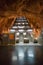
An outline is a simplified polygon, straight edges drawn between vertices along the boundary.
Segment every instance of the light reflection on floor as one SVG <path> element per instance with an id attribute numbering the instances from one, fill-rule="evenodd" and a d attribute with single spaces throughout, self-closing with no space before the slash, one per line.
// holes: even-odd
<path id="1" fill-rule="evenodd" d="M 19 65 L 35 65 L 36 64 L 41 62 L 42 53 L 43 53 L 40 48 L 40 47 L 29 46 L 25 47 L 27 46 L 17 46 L 16 48 L 15 46 L 16 52 L 16 56 L 13 56 L 12 57 L 15 65 L 15 62 L 18 62 Z M 15 53 L 13 54 L 15 55 Z M 38 51 L 38 52 L 37 53 L 37 51 Z M 38 61 L 38 59 L 39 59 L 39 60 Z M 40 62 L 39 61 L 40 59 Z"/>
<path id="2" fill-rule="evenodd" d="M 0 65 L 43 65 L 43 46 L 28 46 L 24 45 L 26 46 L 6 46 L 0 47 Z"/>

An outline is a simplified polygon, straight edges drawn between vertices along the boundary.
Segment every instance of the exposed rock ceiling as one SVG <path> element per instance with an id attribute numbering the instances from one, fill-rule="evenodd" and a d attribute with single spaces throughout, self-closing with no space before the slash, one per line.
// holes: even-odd
<path id="1" fill-rule="evenodd" d="M 39 24 L 39 27 L 41 27 L 42 28 L 43 27 L 43 0 L 0 0 L 0 23 L 1 25 L 0 25 L 0 28 L 2 28 L 3 29 L 3 26 L 4 26 L 4 28 L 6 27 L 7 28 L 12 24 L 13 18 L 18 17 L 18 16 L 25 16 L 26 18 L 30 20 L 31 23 L 36 22 Z M 10 21 L 9 19 L 11 19 L 11 22 L 9 22 Z M 8 25 L 8 23 L 10 24 Z M 9 21 L 8 20 L 9 20 Z M 37 24 L 36 25 L 37 25 Z"/>

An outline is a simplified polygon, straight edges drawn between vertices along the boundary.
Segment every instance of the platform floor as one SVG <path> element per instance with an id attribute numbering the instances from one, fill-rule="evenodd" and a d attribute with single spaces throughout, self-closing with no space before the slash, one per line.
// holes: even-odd
<path id="1" fill-rule="evenodd" d="M 19 46 L 15 45 L 17 46 L 0 46 L 0 65 L 43 65 L 43 46 L 33 46 L 35 45 L 31 46 L 28 45 L 26 46 L 27 45 L 23 46 L 24 45 L 20 46 L 18 45 Z"/>

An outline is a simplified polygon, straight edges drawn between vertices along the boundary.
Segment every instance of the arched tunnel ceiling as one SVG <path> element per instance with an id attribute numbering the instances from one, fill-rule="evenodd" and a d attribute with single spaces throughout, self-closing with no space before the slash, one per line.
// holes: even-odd
<path id="1" fill-rule="evenodd" d="M 3 27 L 3 25 L 7 27 L 6 25 L 8 25 L 8 23 L 9 23 L 9 27 L 12 23 L 10 23 L 8 22 L 10 21 L 5 21 L 10 18 L 14 18 L 18 16 L 25 16 L 28 20 L 29 18 L 30 22 L 35 22 L 39 23 L 39 25 L 42 29 L 43 25 L 43 0 L 0 0 L 0 20 L 1 18 L 0 25 L 1 23 L 0 27 Z M 4 17 L 4 21 L 3 19 Z"/>

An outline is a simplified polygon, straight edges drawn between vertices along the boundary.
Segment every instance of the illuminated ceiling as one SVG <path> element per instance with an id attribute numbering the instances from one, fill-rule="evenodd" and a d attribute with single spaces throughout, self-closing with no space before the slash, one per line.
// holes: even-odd
<path id="1" fill-rule="evenodd" d="M 6 27 L 6 29 L 11 26 L 12 22 L 13 21 L 15 20 L 12 20 L 19 16 L 24 16 L 28 19 L 29 19 L 31 23 L 34 23 L 34 21 L 37 26 L 36 21 L 38 23 L 39 27 L 41 27 L 42 29 L 43 25 L 43 0 L 0 0 L 0 26 L 1 30 Z M 10 20 L 9 19 L 11 19 L 11 23 Z M 9 20 L 9 21 L 8 22 L 8 20 Z"/>

